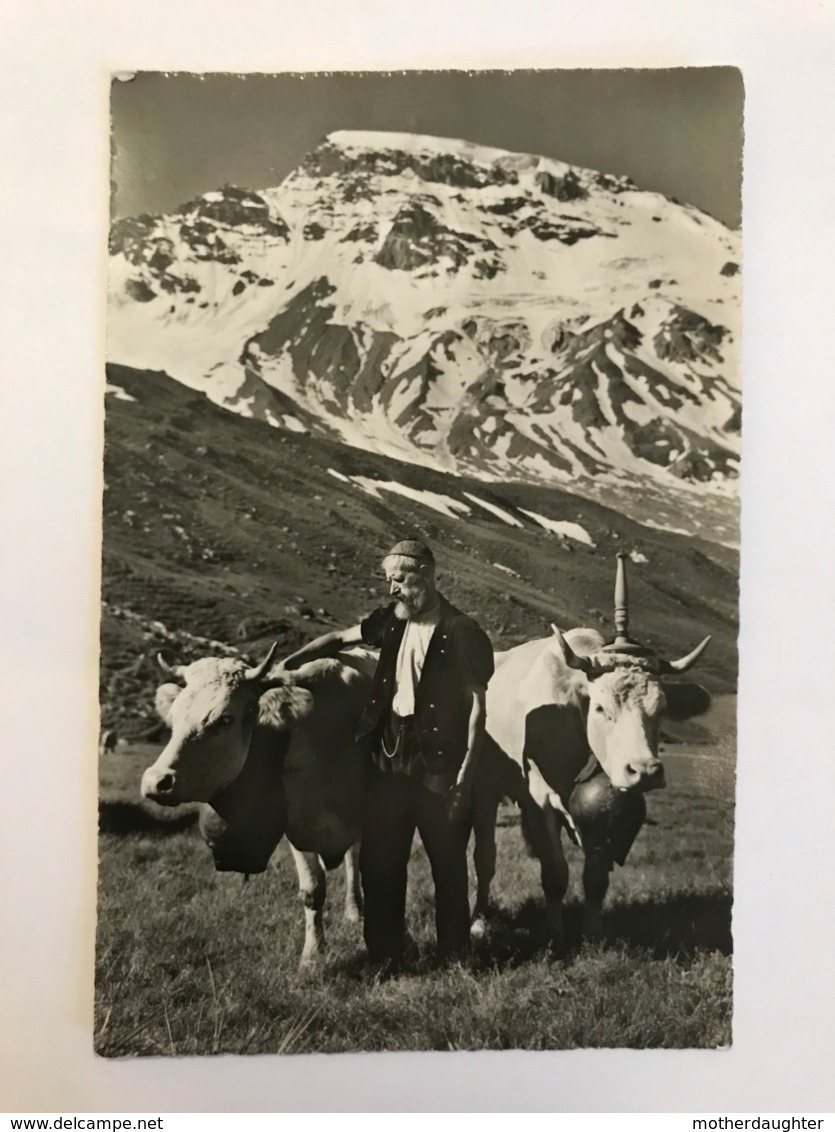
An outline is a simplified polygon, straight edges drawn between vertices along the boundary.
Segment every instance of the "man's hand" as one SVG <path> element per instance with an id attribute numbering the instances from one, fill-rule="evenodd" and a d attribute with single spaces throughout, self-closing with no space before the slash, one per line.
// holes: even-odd
<path id="1" fill-rule="evenodd" d="M 448 811 L 450 820 L 455 821 L 463 820 L 469 814 L 472 798 L 472 773 L 468 772 L 466 768 L 462 767 L 455 784 L 451 787 L 448 797 Z"/>

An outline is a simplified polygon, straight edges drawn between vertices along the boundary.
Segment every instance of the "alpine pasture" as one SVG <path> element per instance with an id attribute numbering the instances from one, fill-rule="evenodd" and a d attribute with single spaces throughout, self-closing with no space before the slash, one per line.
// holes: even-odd
<path id="1" fill-rule="evenodd" d="M 226 412 L 162 375 L 109 367 L 109 378 L 126 396 L 108 398 L 105 458 L 101 696 L 103 727 L 117 730 L 121 744 L 101 758 L 95 1048 L 104 1056 L 424 1049 L 721 1046 L 731 1041 L 731 896 L 737 609 L 737 554 L 718 543 L 640 525 L 606 506 L 537 484 L 481 483 L 288 432 Z M 623 869 L 616 869 L 605 908 L 606 940 L 593 946 L 578 943 L 580 854 L 570 846 L 569 954 L 556 956 L 547 947 L 538 863 L 528 857 L 512 806 L 500 811 L 495 927 L 464 966 L 439 971 L 433 963 L 432 885 L 419 841 L 411 865 L 408 917 L 414 947 L 404 976 L 378 984 L 365 969 L 361 928 L 341 922 L 342 874 L 332 873 L 325 921 L 330 950 L 320 973 L 299 974 L 303 919 L 288 847 L 280 844 L 267 873 L 250 878 L 216 873 L 191 809 L 164 811 L 140 800 L 139 779 L 166 739 L 152 702 L 161 677 L 153 656 L 163 648 L 178 662 L 237 653 L 257 662 L 277 639 L 281 655 L 328 629 L 353 624 L 384 599 L 379 557 L 401 531 L 429 540 L 439 560 L 439 588 L 459 607 L 476 615 L 498 649 L 580 624 L 611 632 L 615 551 L 635 552 L 630 567 L 631 629 L 667 657 L 685 654 L 709 632 L 714 638 L 693 676 L 714 694 L 714 709 L 666 746 L 668 788 L 648 795 L 648 818 Z M 564 531 L 582 527 L 588 543 L 544 528 L 532 512 Z M 407 485 L 413 498 L 373 489 L 378 482 Z M 441 498 L 461 503 L 452 516 Z"/>
<path id="2" fill-rule="evenodd" d="M 579 941 L 580 853 L 569 845 L 572 877 L 567 909 L 569 953 L 557 956 L 547 946 L 537 863 L 526 854 L 515 808 L 500 811 L 494 928 L 466 963 L 440 970 L 434 962 L 432 889 L 426 857 L 417 838 L 410 868 L 408 923 L 414 945 L 406 974 L 380 983 L 366 969 L 360 926 L 341 920 L 342 871 L 330 872 L 326 919 L 328 958 L 314 974 L 298 971 L 303 921 L 287 842 L 280 844 L 268 871 L 245 882 L 240 875 L 217 874 L 196 826 L 196 808 L 167 812 L 137 800 L 139 775 L 159 749 L 151 744 L 134 744 L 102 759 L 95 1047 L 103 1056 L 446 1049 L 557 1049 L 577 1047 L 717 1047 L 731 1043 L 731 879 L 735 698 L 720 697 L 706 720 L 707 742 L 666 744 L 667 789 L 648 795 L 648 818 L 623 869 L 615 868 L 605 911 L 605 940 L 592 944 Z"/>

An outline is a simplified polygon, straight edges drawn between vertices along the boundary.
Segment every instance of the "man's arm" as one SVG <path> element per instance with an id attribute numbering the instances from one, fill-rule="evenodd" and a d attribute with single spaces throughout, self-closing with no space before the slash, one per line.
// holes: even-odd
<path id="1" fill-rule="evenodd" d="M 474 776 L 483 742 L 486 722 L 486 691 L 482 686 L 468 685 L 466 690 L 470 703 L 467 750 L 454 787 L 451 808 L 451 813 L 464 812 L 468 809 Z"/>
<path id="2" fill-rule="evenodd" d="M 280 667 L 288 670 L 292 670 L 307 662 L 324 657 L 334 656 L 344 648 L 363 643 L 361 625 L 356 625 L 349 628 L 329 632 L 305 644 L 281 662 Z"/>

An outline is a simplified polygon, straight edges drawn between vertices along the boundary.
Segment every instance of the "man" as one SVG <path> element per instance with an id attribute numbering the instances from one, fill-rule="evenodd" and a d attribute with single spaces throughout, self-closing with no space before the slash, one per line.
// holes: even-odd
<path id="1" fill-rule="evenodd" d="M 472 785 L 485 727 L 485 691 L 494 668 L 491 641 L 475 621 L 450 604 L 435 588 L 435 558 L 426 543 L 416 540 L 397 542 L 383 562 L 393 604 L 376 610 L 355 627 L 326 634 L 298 650 L 283 663 L 289 668 L 361 642 L 381 649 L 369 700 L 358 726 L 358 737 L 368 736 L 372 754 L 359 867 L 365 900 L 365 938 L 370 958 L 393 972 L 400 967 L 404 950 L 407 871 L 414 831 L 418 829 L 429 859 L 435 887 L 435 914 L 439 957 L 446 960 L 464 953 L 469 939 L 467 848 Z"/>

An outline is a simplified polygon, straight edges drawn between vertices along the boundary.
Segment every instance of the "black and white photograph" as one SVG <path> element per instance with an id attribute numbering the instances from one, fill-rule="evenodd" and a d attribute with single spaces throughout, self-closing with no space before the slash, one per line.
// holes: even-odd
<path id="1" fill-rule="evenodd" d="M 418 1050 L 726 1047 L 732 1040 L 732 902 L 739 481 L 742 75 L 732 67 L 649 71 L 356 73 L 255 75 L 130 73 L 113 76 L 101 648 L 100 837 L 94 1047 L 103 1056 Z"/>
<path id="2" fill-rule="evenodd" d="M 835 425 L 831 351 L 834 21 L 827 3 L 567 0 L 425 4 L 187 0 L 12 2 L 0 14 L 3 410 L 0 414 L 0 538 L 2 821 L 0 825 L 0 1109 L 35 1125 L 182 1128 L 274 1122 L 277 1113 L 424 1113 L 560 1114 L 573 1127 L 821 1127 L 833 1106 L 833 842 L 831 438 Z"/>
<path id="3" fill-rule="evenodd" d="M 377 1051 L 728 1047 L 732 1042 L 732 932 L 739 550 L 742 75 L 732 67 L 654 70 L 267 74 L 122 73 L 113 76 L 103 524 L 95 1050 L 103 1057 Z"/>

